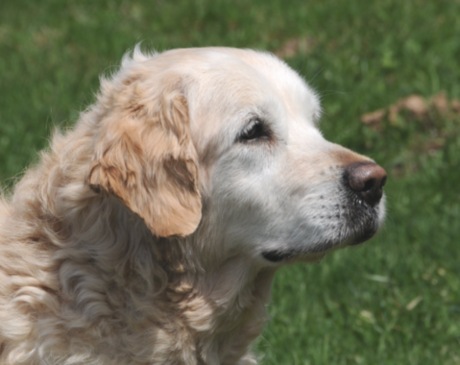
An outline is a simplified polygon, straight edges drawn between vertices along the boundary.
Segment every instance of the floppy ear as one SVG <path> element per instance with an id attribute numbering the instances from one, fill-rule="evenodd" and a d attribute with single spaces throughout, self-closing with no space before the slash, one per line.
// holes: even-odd
<path id="1" fill-rule="evenodd" d="M 96 191 L 105 191 L 115 195 L 132 211 L 141 217 L 149 229 L 157 236 L 166 237 L 176 235 L 185 236 L 194 232 L 201 219 L 201 198 L 198 186 L 198 172 L 196 151 L 191 140 L 186 98 L 177 91 L 160 93 L 152 105 L 143 105 L 133 99 L 119 110 L 118 106 L 106 116 L 100 127 L 96 156 L 88 178 L 89 185 Z"/>

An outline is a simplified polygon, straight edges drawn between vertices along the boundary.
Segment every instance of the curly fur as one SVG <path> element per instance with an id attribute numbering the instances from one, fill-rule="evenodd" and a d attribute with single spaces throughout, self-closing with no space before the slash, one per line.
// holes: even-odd
<path id="1" fill-rule="evenodd" d="M 54 134 L 49 150 L 42 153 L 40 162 L 26 172 L 9 198 L 0 201 L 0 364 L 55 365 L 256 364 L 256 359 L 248 352 L 251 341 L 262 331 L 272 278 L 278 265 L 263 259 L 243 237 L 251 237 L 238 210 L 231 207 L 239 193 L 219 189 L 241 173 L 232 168 L 234 159 L 247 159 L 246 152 L 231 152 L 238 127 L 210 121 L 240 113 L 242 99 L 247 104 L 258 103 L 260 93 L 252 94 L 253 82 L 263 91 L 270 83 L 250 69 L 250 59 L 279 68 L 278 74 L 288 75 L 294 88 L 308 94 L 309 102 L 302 106 L 292 103 L 289 113 L 297 113 L 297 107 L 313 121 L 319 114 L 316 98 L 291 70 L 271 56 L 250 51 L 216 49 L 147 55 L 137 50 L 125 58 L 119 71 L 112 78 L 101 80 L 101 90 L 94 105 L 84 112 L 73 130 Z M 257 223 L 265 224 L 264 217 L 256 210 L 266 204 L 244 201 L 241 210 L 257 213 Z M 204 91 L 211 84 L 228 83 L 230 70 L 234 70 L 234 83 L 223 91 L 216 87 L 209 94 Z M 342 150 L 353 161 L 364 157 Z M 208 83 L 196 81 L 207 77 Z M 233 175 L 221 174 L 229 169 Z"/>

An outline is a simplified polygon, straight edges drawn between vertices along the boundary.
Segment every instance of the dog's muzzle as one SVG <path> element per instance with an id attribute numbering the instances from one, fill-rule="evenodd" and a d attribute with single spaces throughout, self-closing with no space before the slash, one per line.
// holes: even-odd
<path id="1" fill-rule="evenodd" d="M 355 245 L 370 239 L 377 231 L 381 223 L 381 208 L 380 203 L 383 196 L 383 188 L 386 182 L 387 176 L 386 172 L 382 167 L 371 161 L 351 163 L 343 168 L 341 186 L 342 209 L 334 213 L 336 220 L 335 224 L 336 228 L 318 242 L 310 242 L 306 245 L 265 251 L 262 254 L 265 259 L 275 263 L 300 258 L 308 257 L 327 252 L 336 247 L 341 247 L 345 245 Z"/>

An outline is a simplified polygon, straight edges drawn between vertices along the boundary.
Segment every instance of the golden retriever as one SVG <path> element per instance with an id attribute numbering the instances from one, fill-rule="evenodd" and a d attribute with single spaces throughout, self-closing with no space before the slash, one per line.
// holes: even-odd
<path id="1" fill-rule="evenodd" d="M 262 330 L 273 275 L 280 266 L 290 262 L 316 260 L 334 248 L 359 243 L 371 237 L 383 222 L 385 170 L 371 160 L 324 139 L 317 128 L 320 111 L 319 98 L 294 71 L 276 57 L 262 52 L 225 48 L 182 49 L 147 55 L 137 48 L 124 59 L 118 73 L 103 80 L 95 104 L 83 112 L 73 130 L 53 136 L 50 149 L 42 153 L 39 164 L 27 171 L 8 198 L 0 198 L 0 364 L 52 365 L 257 364 L 249 346 Z"/>

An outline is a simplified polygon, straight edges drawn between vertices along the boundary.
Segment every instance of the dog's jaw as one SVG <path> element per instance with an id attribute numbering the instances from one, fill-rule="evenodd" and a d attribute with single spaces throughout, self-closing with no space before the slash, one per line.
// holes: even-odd
<path id="1" fill-rule="evenodd" d="M 329 252 L 341 247 L 358 245 L 367 241 L 373 237 L 381 227 L 383 223 L 385 215 L 385 196 L 383 196 L 380 202 L 377 206 L 373 207 L 361 201 L 351 194 L 344 194 L 347 200 L 346 204 L 335 204 L 335 206 L 342 207 L 342 211 L 328 214 L 319 218 L 320 222 L 326 229 L 320 227 L 324 232 L 321 239 L 307 242 L 299 242 L 294 245 L 285 245 L 281 244 L 279 248 L 262 251 L 262 257 L 268 261 L 275 264 L 286 263 L 296 261 L 316 261 L 320 259 Z M 334 227 L 328 230 L 327 227 Z"/>

